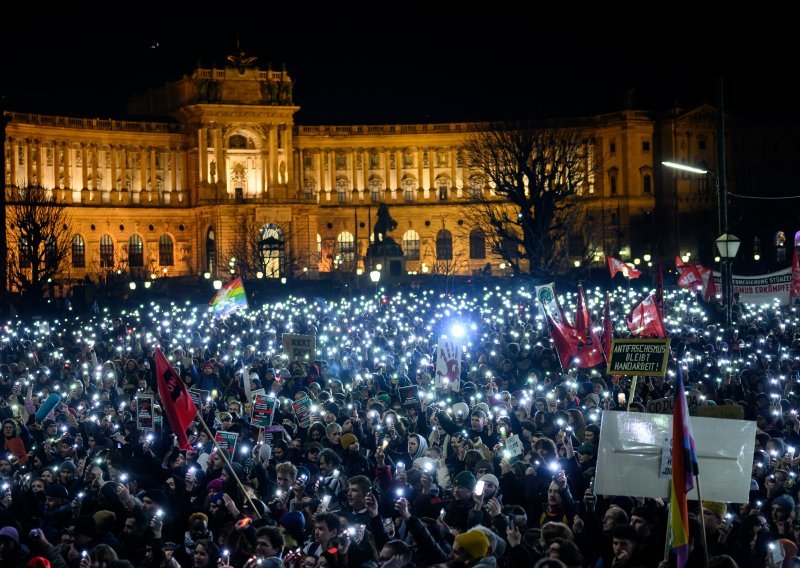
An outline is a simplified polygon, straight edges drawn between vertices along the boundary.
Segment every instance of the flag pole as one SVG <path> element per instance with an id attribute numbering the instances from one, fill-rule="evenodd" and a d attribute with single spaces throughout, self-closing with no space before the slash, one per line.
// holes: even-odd
<path id="1" fill-rule="evenodd" d="M 225 451 L 220 447 L 215 437 L 202 417 L 202 412 L 198 409 L 197 417 L 201 425 L 212 441 L 218 453 L 222 458 L 225 463 L 243 495 L 247 501 L 253 512 L 253 514 L 258 520 L 261 516 L 245 489 L 241 481 L 234 470 L 231 463 L 228 458 Z"/>
<path id="2" fill-rule="evenodd" d="M 695 470 L 694 475 L 698 499 L 701 533 L 703 543 L 704 555 L 704 567 L 708 568 L 709 563 L 705 521 L 703 509 L 703 501 L 701 495 L 699 476 L 699 472 Z"/>
<path id="3" fill-rule="evenodd" d="M 666 507 L 667 520 L 666 525 L 666 535 L 664 549 L 664 562 L 668 562 L 671 542 L 671 529 L 672 529 L 670 521 L 670 507 L 671 503 L 668 501 L 665 503 Z"/>

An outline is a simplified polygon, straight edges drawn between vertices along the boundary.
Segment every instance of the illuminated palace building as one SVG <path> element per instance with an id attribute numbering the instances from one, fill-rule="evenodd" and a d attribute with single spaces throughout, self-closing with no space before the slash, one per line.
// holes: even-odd
<path id="1" fill-rule="evenodd" d="M 109 271 L 128 270 L 150 275 L 224 277 L 232 270 L 266 278 L 318 277 L 325 272 L 355 273 L 373 268 L 364 259 L 379 203 L 386 203 L 398 225 L 389 235 L 403 248 L 403 274 L 442 271 L 443 261 L 450 273 L 473 274 L 490 266 L 494 275 L 502 274 L 501 259 L 493 255 L 481 229 L 467 223 L 466 209 L 477 194 L 490 195 L 492 188 L 466 166 L 463 145 L 465 138 L 482 125 L 469 123 L 331 126 L 295 125 L 291 78 L 285 71 L 230 67 L 223 69 L 196 69 L 191 75 L 130 100 L 128 114 L 157 120 L 125 121 L 9 113 L 5 144 L 7 186 L 38 185 L 52 191 L 69 209 L 74 235 L 65 279 L 95 278 Z M 663 114 L 631 110 L 573 120 L 584 130 L 591 172 L 580 198 L 584 217 L 565 240 L 570 263 L 603 263 L 603 251 L 630 260 L 650 254 L 702 253 L 696 243 L 713 242 L 716 220 L 713 180 L 660 167 L 662 160 L 714 165 L 716 110 L 702 106 L 691 112 L 673 110 Z M 265 251 L 259 266 L 245 266 L 251 243 Z"/>

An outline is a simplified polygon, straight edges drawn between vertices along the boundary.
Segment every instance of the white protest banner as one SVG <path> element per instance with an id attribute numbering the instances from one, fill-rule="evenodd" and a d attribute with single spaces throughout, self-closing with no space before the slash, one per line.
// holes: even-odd
<path id="1" fill-rule="evenodd" d="M 602 414 L 600 441 L 595 482 L 595 493 L 605 495 L 621 495 L 635 497 L 668 498 L 670 491 L 670 476 L 661 477 L 662 468 L 671 465 L 662 461 L 666 439 L 672 439 L 672 415 L 607 411 Z M 755 422 L 696 417 L 690 417 L 699 465 L 699 475 L 703 500 L 726 502 L 748 502 L 755 436 Z M 689 492 L 689 499 L 697 499 L 697 490 Z"/>
<path id="2" fill-rule="evenodd" d="M 506 449 L 511 457 L 524 454 L 524 446 L 518 435 L 513 435 L 508 437 L 506 441 Z"/>
<path id="3" fill-rule="evenodd" d="M 462 342 L 459 338 L 452 338 L 443 335 L 439 339 L 436 351 L 436 357 L 435 386 L 437 389 L 444 390 L 448 389 L 453 392 L 460 392 L 460 386 Z"/>
<path id="4" fill-rule="evenodd" d="M 771 304 L 777 299 L 780 305 L 790 305 L 790 295 L 792 268 L 788 267 L 779 271 L 761 275 L 750 276 L 732 275 L 733 294 L 739 294 L 739 301 L 758 305 Z M 720 283 L 721 279 L 719 272 L 714 272 L 715 279 Z"/>
<path id="5" fill-rule="evenodd" d="M 566 322 L 561 322 L 561 311 L 556 296 L 554 285 L 554 282 L 542 285 L 535 286 L 535 297 L 550 316 L 557 322 L 562 324 Z"/>

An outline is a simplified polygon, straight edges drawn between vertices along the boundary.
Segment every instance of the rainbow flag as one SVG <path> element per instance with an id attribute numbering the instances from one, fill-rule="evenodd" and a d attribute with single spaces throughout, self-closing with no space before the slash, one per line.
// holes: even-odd
<path id="1" fill-rule="evenodd" d="M 676 557 L 676 567 L 682 568 L 686 565 L 689 550 L 688 545 L 689 532 L 687 495 L 694 487 L 693 475 L 698 471 L 698 467 L 688 410 L 681 367 L 678 363 L 675 394 L 676 398 L 673 414 L 672 469 L 672 478 L 670 496 L 670 508 L 671 548 Z"/>
<path id="2" fill-rule="evenodd" d="M 216 293 L 210 302 L 213 313 L 216 317 L 223 317 L 242 309 L 247 309 L 248 305 L 245 290 L 240 276 L 226 284 L 219 290 Z"/>

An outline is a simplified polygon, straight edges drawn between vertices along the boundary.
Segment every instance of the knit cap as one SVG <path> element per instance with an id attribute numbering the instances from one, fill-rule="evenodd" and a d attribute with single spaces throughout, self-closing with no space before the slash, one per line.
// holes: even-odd
<path id="1" fill-rule="evenodd" d="M 489 552 L 490 543 L 486 535 L 481 531 L 473 529 L 464 533 L 462 533 L 455 537 L 455 544 L 458 544 L 463 551 L 473 560 L 486 557 Z"/>

